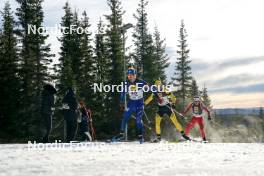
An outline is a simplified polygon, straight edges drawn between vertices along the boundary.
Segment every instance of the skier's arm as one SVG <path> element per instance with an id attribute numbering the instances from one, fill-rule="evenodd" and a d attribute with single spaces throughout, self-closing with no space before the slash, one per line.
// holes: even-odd
<path id="1" fill-rule="evenodd" d="M 153 93 L 145 100 L 144 104 L 147 105 L 153 100 L 154 93 L 153 95 Z"/>
<path id="2" fill-rule="evenodd" d="M 157 92 L 158 94 L 158 88 L 157 90 L 154 86 L 153 88 L 154 89 L 149 91 L 153 94 L 151 95 L 153 100 L 153 96 L 155 95 L 155 97 L 159 97 L 158 96 Z M 150 84 L 143 80 L 140 80 L 139 84 L 141 84 L 143 86 L 150 86 Z"/>
<path id="3" fill-rule="evenodd" d="M 155 96 L 158 100 L 158 102 L 161 102 L 162 101 L 161 97 L 159 97 L 158 93 L 158 89 L 154 87 L 153 86 L 153 90 L 151 90 L 152 94 L 152 96 L 151 94 L 152 98 L 151 100 L 152 100 L 154 96 L 155 94 Z M 148 86 L 151 84 L 149 84 L 145 81 L 144 80 L 140 80 L 140 84 L 142 84 L 142 86 Z"/>
<path id="4" fill-rule="evenodd" d="M 208 118 L 211 118 L 211 114 L 207 107 L 203 104 L 202 105 L 203 111 L 204 109 L 207 113 L 208 114 Z"/>
<path id="5" fill-rule="evenodd" d="M 171 92 L 169 96 L 171 103 L 175 104 L 177 99 L 176 100 L 176 96 Z"/>
<path id="6" fill-rule="evenodd" d="M 184 115 L 191 109 L 192 105 L 192 103 L 190 103 L 184 110 L 182 114 Z"/>
<path id="7" fill-rule="evenodd" d="M 92 120 L 92 114 L 90 109 L 86 109 L 88 110 L 86 111 L 88 116 L 87 116 L 89 121 L 91 122 Z"/>

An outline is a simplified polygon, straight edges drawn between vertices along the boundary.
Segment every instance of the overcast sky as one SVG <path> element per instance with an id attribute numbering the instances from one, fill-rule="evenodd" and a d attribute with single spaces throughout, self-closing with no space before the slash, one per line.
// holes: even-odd
<path id="1" fill-rule="evenodd" d="M 149 29 L 152 33 L 156 24 L 161 33 L 162 37 L 166 38 L 167 50 L 171 64 L 167 71 L 168 77 L 172 77 L 173 69 L 177 56 L 176 52 L 181 18 L 184 19 L 188 35 L 188 42 L 190 50 L 190 57 L 192 61 L 192 71 L 201 88 L 205 84 L 209 89 L 212 102 L 215 108 L 242 107 L 253 107 L 264 106 L 264 19 L 263 0 L 164 0 L 150 0 L 149 4 L 147 8 L 149 24 Z M 100 17 L 105 20 L 103 15 L 110 13 L 107 4 L 107 0 L 69 0 L 72 7 L 77 9 L 80 13 L 84 10 L 86 10 L 92 24 L 91 30 L 94 34 Z M 62 0 L 44 0 L 45 26 L 51 27 L 59 24 L 63 15 L 62 8 L 66 1 Z M 122 3 L 123 8 L 126 12 L 124 16 L 124 22 L 136 24 L 132 14 L 135 13 L 139 0 L 123 0 Z M 51 33 L 48 42 L 52 44 L 52 51 L 57 54 L 60 46 L 56 36 Z M 13 10 L 17 7 L 16 1 L 12 0 L 11 3 Z M 130 32 L 128 38 L 128 45 L 132 45 Z M 2 10 L 5 0 L 0 0 L 0 6 Z"/>

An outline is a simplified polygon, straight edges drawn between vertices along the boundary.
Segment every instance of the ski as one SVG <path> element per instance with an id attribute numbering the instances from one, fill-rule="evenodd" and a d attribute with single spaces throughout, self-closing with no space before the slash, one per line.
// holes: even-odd
<path id="1" fill-rule="evenodd" d="M 117 142 L 119 142 L 126 140 L 125 139 L 125 137 L 123 136 L 117 135 L 112 138 L 105 141 L 108 143 Z"/>
<path id="2" fill-rule="evenodd" d="M 182 139 L 180 139 L 176 141 L 169 141 L 169 143 L 177 143 L 186 142 L 186 143 L 190 142 L 191 144 L 191 142 L 198 143 L 209 143 L 209 141 L 205 141 L 196 139 L 190 138 L 190 140 Z"/>

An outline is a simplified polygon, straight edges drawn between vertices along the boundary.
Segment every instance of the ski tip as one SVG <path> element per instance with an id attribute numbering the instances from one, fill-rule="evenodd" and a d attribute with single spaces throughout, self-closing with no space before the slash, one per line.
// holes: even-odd
<path id="1" fill-rule="evenodd" d="M 108 143 L 111 143 L 112 141 L 113 140 L 109 139 L 104 142 Z"/>

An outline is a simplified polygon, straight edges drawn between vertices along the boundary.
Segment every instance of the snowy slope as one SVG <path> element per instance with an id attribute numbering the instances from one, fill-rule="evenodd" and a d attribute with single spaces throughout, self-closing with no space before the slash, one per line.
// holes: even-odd
<path id="1" fill-rule="evenodd" d="M 122 175 L 126 176 L 137 175 L 153 176 L 158 175 L 199 175 L 203 176 L 228 175 L 237 175 L 241 176 L 246 175 L 252 176 L 255 175 L 264 176 L 264 144 L 249 143 L 245 144 L 231 143 L 227 144 L 219 143 L 209 143 L 205 144 L 199 143 L 162 143 L 158 144 L 150 143 L 140 144 L 136 142 L 128 143 L 117 143 L 107 144 L 99 143 L 88 144 L 84 147 L 68 147 L 63 149 L 51 148 L 44 150 L 28 150 L 28 144 L 4 144 L 0 145 L 0 175 L 23 175 L 27 176 L 36 175 L 77 175 L 75 176 L 88 175 L 104 176 L 107 175 Z"/>

